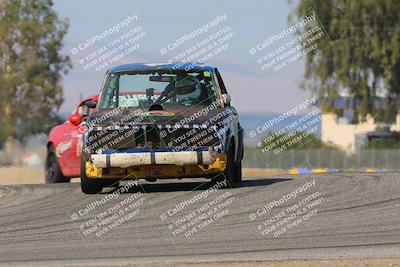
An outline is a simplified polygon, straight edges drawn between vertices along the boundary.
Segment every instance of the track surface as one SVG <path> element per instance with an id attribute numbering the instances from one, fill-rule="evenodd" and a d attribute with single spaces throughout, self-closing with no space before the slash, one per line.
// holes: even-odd
<path id="1" fill-rule="evenodd" d="M 174 182 L 146 184 L 142 182 L 145 200 L 139 207 L 139 214 L 99 238 L 92 234 L 85 236 L 78 227 L 89 220 L 88 215 L 72 220 L 70 215 L 77 212 L 88 204 L 105 198 L 106 194 L 92 195 L 83 195 L 78 184 L 0 186 L 0 266 L 18 264 L 42 266 L 46 265 L 93 264 L 118 264 L 148 262 L 186 262 L 232 260 L 255 260 L 314 259 L 372 257 L 400 257 L 400 174 L 387 173 L 385 174 L 335 174 L 292 176 L 286 176 L 264 179 L 245 179 L 241 187 L 233 189 L 223 189 L 210 193 L 208 197 L 196 201 L 165 221 L 160 220 L 161 215 L 184 200 L 189 200 L 214 184 L 192 179 Z M 259 224 L 291 206 L 308 195 L 317 191 L 324 198 L 318 207 L 318 213 L 277 237 L 272 235 L 262 236 L 257 228 Z M 214 221 L 189 237 L 180 234 L 174 237 L 169 225 L 186 214 L 196 210 L 217 197 L 227 193 L 234 198 L 225 210 L 225 216 Z M 316 184 L 300 194 L 294 199 L 287 200 L 263 217 L 257 216 L 255 221 L 249 220 L 249 215 L 271 202 L 314 180 Z M 136 194 L 139 189 L 133 188 L 130 193 L 121 194 L 118 198 L 112 199 L 89 213 L 95 217 L 107 208 L 111 208 Z"/>

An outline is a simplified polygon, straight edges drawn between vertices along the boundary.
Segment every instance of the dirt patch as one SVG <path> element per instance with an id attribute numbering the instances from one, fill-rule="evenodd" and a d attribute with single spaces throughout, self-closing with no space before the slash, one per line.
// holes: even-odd
<path id="1" fill-rule="evenodd" d="M 2 167 L 0 170 L 0 185 L 23 184 L 37 184 L 44 183 L 44 169 L 39 167 L 38 168 L 34 167 Z"/>

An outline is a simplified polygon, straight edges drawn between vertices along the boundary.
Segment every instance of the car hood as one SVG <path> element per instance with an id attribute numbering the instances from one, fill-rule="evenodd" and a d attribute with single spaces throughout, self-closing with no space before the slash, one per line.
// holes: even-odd
<path id="1" fill-rule="evenodd" d="M 211 124 L 218 124 L 232 113 L 230 109 L 216 108 L 210 109 L 205 106 L 198 107 L 182 108 L 178 108 L 158 111 L 150 111 L 140 112 L 140 110 L 136 108 L 127 108 L 119 112 L 115 112 L 115 110 L 101 110 L 91 114 L 88 119 L 87 123 L 95 127 L 102 127 L 120 124 L 120 125 L 127 124 L 134 122 L 136 124 L 173 124 L 177 123 L 184 124 L 204 124 L 207 120 Z"/>

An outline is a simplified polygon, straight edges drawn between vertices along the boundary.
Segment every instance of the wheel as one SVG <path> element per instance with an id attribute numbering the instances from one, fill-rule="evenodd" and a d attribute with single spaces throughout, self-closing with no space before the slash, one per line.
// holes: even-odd
<path id="1" fill-rule="evenodd" d="M 228 150 L 227 155 L 227 162 L 225 170 L 223 172 L 223 177 L 227 182 L 226 188 L 227 186 L 227 188 L 236 186 L 235 185 L 235 171 L 234 156 L 234 152 L 232 148 L 232 147 Z"/>
<path id="2" fill-rule="evenodd" d="M 241 183 L 242 179 L 242 163 L 241 159 L 237 159 L 240 161 L 236 163 L 235 166 L 234 182 L 237 186 L 238 185 Z"/>
<path id="3" fill-rule="evenodd" d="M 86 175 L 86 163 L 83 156 L 82 155 L 81 162 L 80 173 L 81 185 L 81 189 L 83 193 L 88 194 L 95 194 L 101 192 L 103 188 L 103 184 L 101 180 L 99 181 L 95 179 L 88 178 Z"/>
<path id="4" fill-rule="evenodd" d="M 102 180 L 102 183 L 103 187 L 118 187 L 119 185 L 120 180 L 118 179 L 104 179 L 106 180 Z"/>
<path id="5" fill-rule="evenodd" d="M 59 165 L 53 144 L 48 147 L 48 151 L 46 159 L 45 168 L 45 182 L 48 183 L 57 183 L 70 182 L 70 179 L 62 174 L 60 165 Z"/>

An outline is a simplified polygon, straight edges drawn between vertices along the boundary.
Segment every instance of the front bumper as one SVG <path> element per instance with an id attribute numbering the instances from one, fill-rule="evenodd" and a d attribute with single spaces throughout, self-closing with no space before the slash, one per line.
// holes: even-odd
<path id="1" fill-rule="evenodd" d="M 208 165 L 214 163 L 216 159 L 216 151 L 192 151 L 170 152 L 157 152 L 151 151 L 153 152 L 127 153 L 97 154 L 91 155 L 91 162 L 98 168 L 104 168 L 115 167 L 126 168 L 131 166 L 148 165 L 176 165 L 180 166 L 189 165 Z"/>
<path id="2" fill-rule="evenodd" d="M 97 154 L 91 155 L 90 160 L 86 162 L 86 175 L 91 178 L 135 179 L 156 178 L 179 178 L 202 177 L 219 173 L 225 170 L 226 166 L 226 155 L 222 153 L 216 153 L 213 151 L 184 151 L 180 152 L 153 152 L 131 153 Z"/>

